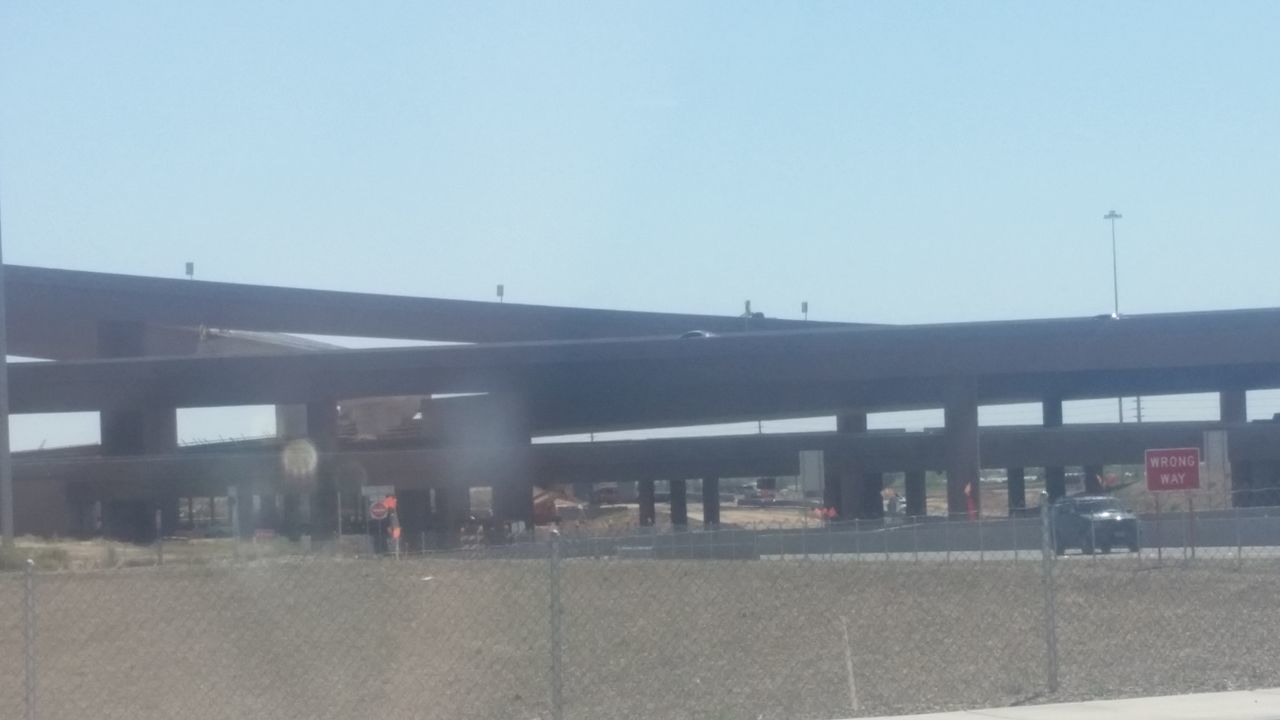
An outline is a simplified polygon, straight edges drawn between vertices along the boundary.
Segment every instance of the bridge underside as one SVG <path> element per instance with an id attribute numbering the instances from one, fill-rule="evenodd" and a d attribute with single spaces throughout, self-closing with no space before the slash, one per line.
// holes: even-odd
<path id="1" fill-rule="evenodd" d="M 1063 426 L 1064 400 L 1203 392 L 1220 393 L 1220 427 L 1227 429 L 1235 490 L 1275 487 L 1279 425 L 1246 423 L 1246 390 L 1280 387 L 1280 309 L 906 326 L 822 325 L 788 321 L 524 306 L 325 292 L 6 267 L 10 352 L 58 361 L 9 364 L 10 406 L 14 413 L 98 412 L 102 446 L 82 451 L 20 457 L 15 464 L 18 532 L 67 535 L 99 532 L 144 539 L 158 512 L 164 527 L 183 512 L 182 498 L 252 523 L 331 538 L 361 487 L 395 487 L 405 524 L 452 533 L 469 507 L 470 487 L 492 487 L 494 514 L 515 522 L 535 519 L 534 487 L 637 480 L 643 521 L 654 520 L 655 479 L 671 480 L 676 525 L 688 511 L 680 489 L 686 479 L 703 478 L 704 500 L 720 478 L 794 475 L 801 450 L 824 451 L 823 503 L 845 517 L 876 517 L 885 473 L 904 473 L 908 512 L 923 512 L 926 471 L 945 474 L 947 514 L 964 516 L 979 499 L 982 470 L 1000 467 L 1014 489 L 1025 489 L 1026 468 L 1040 468 L 1050 498 L 1065 493 L 1065 467 L 1081 466 L 1088 481 L 1106 465 L 1140 463 L 1147 447 L 1202 446 L 1206 424 Z M 836 414 L 835 433 L 552 445 L 532 443 L 535 436 Z M 275 405 L 280 442 L 222 448 L 178 448 L 177 409 L 235 405 Z M 268 333 L 305 333 L 475 343 L 359 351 L 281 345 Z M 946 427 L 926 434 L 867 432 L 867 412 L 941 407 Z M 1044 421 L 1034 428 L 979 428 L 978 407 L 1013 402 L 1041 402 Z M 366 443 L 346 438 L 344 411 L 392 427 L 413 414 L 416 401 L 421 407 L 419 423 L 400 440 Z M 714 330 L 716 337 L 680 338 L 691 329 Z M 1024 504 L 1023 492 L 1010 492 L 1010 507 Z"/>
<path id="2" fill-rule="evenodd" d="M 263 527 L 292 534 L 320 530 L 319 511 L 336 516 L 344 503 L 351 523 L 358 523 L 361 488 L 373 486 L 394 487 L 408 527 L 421 532 L 455 530 L 469 506 L 469 488 L 492 487 L 494 514 L 504 519 L 532 521 L 532 496 L 538 487 L 573 486 L 580 489 L 600 483 L 637 482 L 649 487 L 656 480 L 782 477 L 798 475 L 800 451 L 822 450 L 827 464 L 827 500 L 846 517 L 876 517 L 883 511 L 878 487 L 885 473 L 905 473 L 908 513 L 921 513 L 924 472 L 946 473 L 949 463 L 947 433 L 940 430 L 920 432 L 880 431 L 755 435 L 609 442 L 520 444 L 426 447 L 412 440 L 389 442 L 339 441 L 326 448 L 303 439 L 305 449 L 317 451 L 310 465 L 297 468 L 298 440 L 175 449 L 168 453 L 104 456 L 99 446 L 57 452 L 19 454 L 14 461 L 20 534 L 87 536 L 104 533 L 124 539 L 147 540 L 157 512 L 174 525 L 181 500 L 207 499 L 207 512 L 228 514 L 236 502 L 242 535 Z M 1150 447 L 1200 447 L 1207 430 L 1226 430 L 1232 469 L 1232 487 L 1240 504 L 1280 504 L 1280 424 L 1214 422 L 983 428 L 977 437 L 980 468 L 1007 471 L 1011 510 L 1025 506 L 1024 469 L 1139 465 Z M 704 506 L 718 502 L 719 494 L 701 493 Z"/>

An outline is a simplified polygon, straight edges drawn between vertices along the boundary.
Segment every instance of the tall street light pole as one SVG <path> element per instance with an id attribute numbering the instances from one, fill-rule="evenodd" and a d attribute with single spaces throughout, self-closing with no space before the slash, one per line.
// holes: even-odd
<path id="1" fill-rule="evenodd" d="M 14 497 L 9 435 L 9 412 L 7 366 L 7 324 L 5 310 L 5 273 L 3 261 L 2 242 L 0 242 L 0 542 L 7 547 L 12 545 L 14 538 Z"/>
<path id="2" fill-rule="evenodd" d="M 1109 220 L 1111 224 L 1112 254 L 1113 256 L 1113 314 L 1118 317 L 1119 315 L 1118 292 L 1118 270 L 1117 253 L 1116 230 L 1116 220 L 1121 219 L 1122 215 L 1113 210 L 1104 216 L 1104 220 Z"/>
<path id="3" fill-rule="evenodd" d="M 1111 227 L 1112 252 L 1113 260 L 1113 318 L 1119 318 L 1118 287 L 1118 261 L 1116 235 L 1116 221 L 1123 217 L 1112 208 L 1102 219 L 1110 221 Z M 1118 419 L 1120 423 L 1124 423 L 1123 406 L 1123 397 L 1117 397 Z"/>

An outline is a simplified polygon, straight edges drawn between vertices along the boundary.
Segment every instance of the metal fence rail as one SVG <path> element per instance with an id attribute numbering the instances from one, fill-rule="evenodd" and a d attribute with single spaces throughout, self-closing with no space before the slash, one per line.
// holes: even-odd
<path id="1" fill-rule="evenodd" d="M 389 558 L 342 556 L 260 556 L 238 550 L 202 560 L 172 552 L 161 566 L 59 572 L 20 570 L 0 575 L 0 704 L 6 716 L 48 720 L 180 718 L 199 720 L 246 718 L 454 717 L 508 719 L 731 718 L 825 719 L 1058 700 L 1280 685 L 1280 541 L 1280 512 L 1251 508 L 1207 511 L 1160 520 L 1186 531 L 1162 533 L 1159 549 L 1144 522 L 1142 553 L 1056 555 L 1046 526 L 1036 518 L 986 522 L 866 523 L 786 530 L 734 530 L 596 537 L 573 533 L 520 545 Z"/>

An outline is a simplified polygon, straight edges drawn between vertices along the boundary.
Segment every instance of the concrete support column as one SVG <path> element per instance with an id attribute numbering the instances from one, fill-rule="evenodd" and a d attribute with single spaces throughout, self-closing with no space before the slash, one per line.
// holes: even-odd
<path id="1" fill-rule="evenodd" d="M 639 524 L 643 527 L 651 527 L 655 525 L 656 521 L 655 490 L 655 480 L 647 478 L 639 481 L 638 487 L 639 493 Z"/>
<path id="2" fill-rule="evenodd" d="M 337 498 L 336 465 L 333 454 L 337 452 L 338 426 L 338 409 L 336 400 L 329 399 L 311 402 L 306 405 L 306 433 L 317 453 L 317 463 L 314 473 L 314 486 L 312 490 L 310 528 L 311 533 L 316 540 L 332 540 L 337 534 Z"/>
<path id="3" fill-rule="evenodd" d="M 171 535 L 178 529 L 180 512 L 178 495 L 174 492 L 167 492 L 159 499 L 159 503 L 161 514 L 162 532 L 166 535 Z"/>
<path id="4" fill-rule="evenodd" d="M 278 503 L 279 495 L 271 489 L 262 489 L 259 496 L 260 508 L 256 521 L 255 529 L 270 529 L 278 532 L 281 526 L 280 509 Z"/>
<path id="5" fill-rule="evenodd" d="M 257 528 L 257 521 L 253 508 L 253 499 L 254 489 L 246 484 L 236 485 L 236 497 L 234 498 L 241 539 L 251 538 Z"/>
<path id="6" fill-rule="evenodd" d="M 1220 391 L 1219 395 L 1220 405 L 1220 419 L 1222 423 L 1242 424 L 1247 423 L 1247 395 L 1245 389 L 1233 388 Z"/>
<path id="7" fill-rule="evenodd" d="M 832 503 L 828 506 L 836 509 L 839 519 L 850 520 L 860 516 L 860 511 L 863 504 L 864 483 L 863 474 L 855 459 L 841 453 L 827 458 L 824 498 L 830 497 Z M 837 432 L 843 434 L 854 434 L 865 433 L 868 427 L 866 413 L 845 413 L 837 416 Z"/>
<path id="8" fill-rule="evenodd" d="M 290 492 L 284 494 L 281 523 L 281 530 L 286 537 L 293 541 L 298 541 L 302 533 L 302 521 L 301 514 L 302 506 L 300 493 Z"/>
<path id="9" fill-rule="evenodd" d="M 687 480 L 681 479 L 669 481 L 670 493 L 670 508 L 672 525 L 678 530 L 688 529 Z"/>
<path id="10" fill-rule="evenodd" d="M 292 405 L 275 405 L 276 427 L 276 437 L 282 439 L 291 439 L 307 437 L 309 426 L 309 410 L 308 405 L 290 404 Z"/>
<path id="11" fill-rule="evenodd" d="M 431 526 L 431 499 L 429 490 L 417 488 L 396 488 L 397 515 L 402 533 L 402 543 L 408 547 L 426 551 L 430 541 L 424 543 L 424 539 Z"/>
<path id="12" fill-rule="evenodd" d="M 1252 465 L 1248 460 L 1238 457 L 1230 457 L 1231 488 L 1234 506 L 1248 506 L 1253 504 L 1252 480 L 1253 470 Z M 1220 421 L 1227 424 L 1247 424 L 1247 392 L 1241 388 L 1232 388 L 1220 391 L 1219 395 L 1220 405 Z"/>
<path id="13" fill-rule="evenodd" d="M 435 488 L 435 504 L 432 524 L 436 530 L 438 546 L 445 549 L 457 547 L 460 543 L 461 528 L 470 516 L 470 488 L 465 485 L 456 484 Z"/>
<path id="14" fill-rule="evenodd" d="M 945 451 L 947 480 L 948 515 L 953 518 L 967 516 L 968 499 L 966 488 L 970 490 L 976 510 L 980 513 L 980 494 L 979 490 L 980 468 L 977 393 L 974 379 L 963 379 L 955 382 L 948 390 L 944 411 L 945 421 Z"/>
<path id="15" fill-rule="evenodd" d="M 104 454 L 118 456 L 127 455 L 166 454 L 174 451 L 177 446 L 177 432 L 176 409 L 169 407 L 150 407 L 139 409 L 104 411 L 99 415 L 101 446 Z"/>
<path id="16" fill-rule="evenodd" d="M 904 480 L 906 504 L 906 515 L 911 516 L 923 516 L 927 514 L 926 501 L 926 472 L 922 470 L 914 470 L 905 472 Z"/>
<path id="17" fill-rule="evenodd" d="M 108 456 L 127 456 L 169 454 L 177 449 L 176 409 L 159 405 L 104 410 L 99 413 L 100 440 L 102 453 Z M 155 511 L 160 510 L 163 532 L 168 533 L 176 529 L 178 522 L 178 494 L 170 485 L 175 478 L 166 478 L 169 482 L 161 489 L 155 502 L 140 500 L 122 500 L 104 504 L 104 526 L 111 537 L 134 540 L 149 540 L 155 536 Z M 146 355 L 146 328 L 143 323 L 107 321 L 97 325 L 97 355 L 102 358 L 121 358 Z"/>
<path id="18" fill-rule="evenodd" d="M 534 518 L 533 487 L 532 483 L 525 477 L 517 475 L 511 475 L 493 486 L 493 508 L 497 517 L 510 523 L 523 522 L 527 528 L 532 526 Z"/>
<path id="19" fill-rule="evenodd" d="M 884 517 L 884 503 L 883 499 L 884 479 L 884 474 L 879 472 L 862 472 L 861 477 L 858 512 L 857 516 L 861 519 L 880 519 Z"/>
<path id="20" fill-rule="evenodd" d="M 1014 515 L 1016 511 L 1025 509 L 1026 505 L 1025 480 L 1025 469 L 1021 467 L 1011 467 L 1006 469 L 1009 514 Z"/>
<path id="21" fill-rule="evenodd" d="M 100 434 L 103 453 L 109 455 L 128 455 L 159 454 L 171 452 L 177 447 L 176 409 L 159 405 L 100 411 Z M 145 327 L 141 322 L 100 322 L 97 329 L 97 355 L 102 358 L 125 358 L 145 355 Z"/>
<path id="22" fill-rule="evenodd" d="M 841 469 L 840 480 L 840 504 L 837 508 L 839 520 L 852 520 L 860 517 L 862 508 L 864 480 L 862 472 L 851 462 Z"/>
<path id="23" fill-rule="evenodd" d="M 703 524 L 705 529 L 716 529 L 720 523 L 720 478 L 703 478 L 702 488 Z"/>
<path id="24" fill-rule="evenodd" d="M 1095 464 L 1082 466 L 1082 470 L 1085 492 L 1091 494 L 1098 494 L 1103 492 L 1103 486 L 1101 477 L 1104 471 L 1104 466 Z"/>
<path id="25" fill-rule="evenodd" d="M 868 428 L 868 419 L 866 413 L 846 413 L 837 416 L 837 432 L 854 434 L 867 432 Z"/>
<path id="26" fill-rule="evenodd" d="M 101 452 L 108 456 L 166 455 L 177 450 L 176 408 L 161 406 L 145 406 L 125 409 L 102 410 L 99 414 Z M 171 486 L 175 478 L 166 478 L 167 482 L 154 503 L 141 500 L 104 503 L 104 528 L 109 536 L 129 540 L 149 540 L 155 537 L 155 510 L 161 511 L 162 532 L 169 534 L 178 528 L 178 494 Z M 119 358 L 145 355 L 145 325 L 134 322 L 103 322 L 98 325 L 98 356 L 104 358 Z"/>
<path id="27" fill-rule="evenodd" d="M 526 398 L 517 393 L 493 393 L 488 395 L 431 401 L 423 412 L 430 412 L 439 424 L 439 438 L 445 446 L 461 449 L 468 457 L 458 471 L 460 475 L 450 478 L 449 482 L 461 482 L 475 487 L 492 486 L 495 517 L 498 521 L 521 522 L 532 527 L 534 516 L 534 469 L 530 464 L 531 429 Z"/>
<path id="28" fill-rule="evenodd" d="M 824 465 L 823 492 L 822 505 L 824 509 L 833 509 L 838 512 L 842 508 L 841 463 L 834 457 L 828 455 Z"/>
<path id="29" fill-rule="evenodd" d="M 1050 502 L 1065 496 L 1065 468 L 1061 466 L 1044 466 L 1045 486 Z M 1043 426 L 1047 428 L 1055 428 L 1063 426 L 1063 405 L 1061 397 L 1048 397 L 1042 400 L 1042 408 Z"/>

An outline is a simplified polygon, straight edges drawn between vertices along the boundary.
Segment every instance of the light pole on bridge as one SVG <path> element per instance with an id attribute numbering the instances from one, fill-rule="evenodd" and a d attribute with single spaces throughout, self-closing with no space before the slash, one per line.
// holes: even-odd
<path id="1" fill-rule="evenodd" d="M 1111 244 L 1113 264 L 1113 319 L 1119 319 L 1118 282 L 1118 260 L 1116 236 L 1116 221 L 1122 218 L 1121 214 L 1112 209 L 1102 218 L 1111 222 Z M 1124 423 L 1123 396 L 1117 398 L 1118 418 L 1119 423 Z"/>

